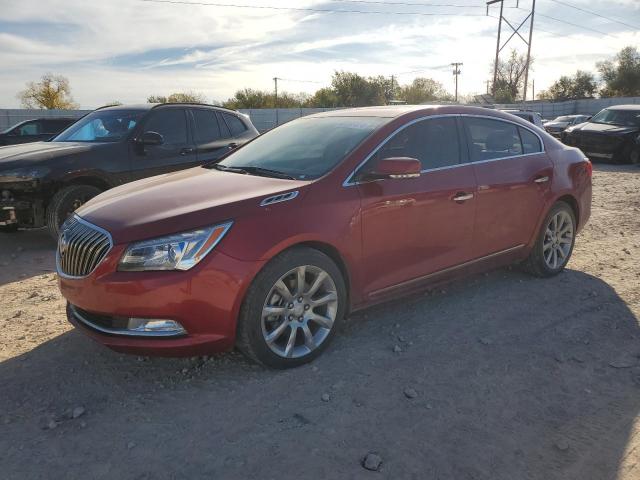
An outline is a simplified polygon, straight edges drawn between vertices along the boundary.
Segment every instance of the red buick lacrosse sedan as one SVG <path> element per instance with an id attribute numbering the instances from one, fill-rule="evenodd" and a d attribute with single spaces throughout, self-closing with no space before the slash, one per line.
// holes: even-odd
<path id="1" fill-rule="evenodd" d="M 140 354 L 201 355 L 237 347 L 252 359 L 272 367 L 285 368 L 307 363 L 323 351 L 349 312 L 459 276 L 517 262 L 533 274 L 544 277 L 558 274 L 569 261 L 576 235 L 590 218 L 592 165 L 579 150 L 565 146 L 539 128 L 512 115 L 492 110 L 459 106 L 395 106 L 332 111 L 301 118 L 263 134 L 216 163 L 134 182 L 105 192 L 81 207 L 62 227 L 56 256 L 60 289 L 68 301 L 68 320 L 93 338 L 115 350 Z"/>

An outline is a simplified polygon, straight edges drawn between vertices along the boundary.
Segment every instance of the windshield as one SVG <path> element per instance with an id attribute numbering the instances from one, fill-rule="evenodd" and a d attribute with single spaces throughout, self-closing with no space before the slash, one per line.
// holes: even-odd
<path id="1" fill-rule="evenodd" d="M 322 176 L 343 160 L 353 149 L 379 126 L 389 121 L 389 118 L 369 117 L 315 117 L 294 120 L 262 135 L 219 162 L 220 166 L 240 169 L 248 167 L 271 170 L 285 174 L 297 179 L 313 179 Z"/>
<path id="2" fill-rule="evenodd" d="M 594 123 L 616 125 L 623 126 L 640 127 L 640 110 L 635 111 L 631 110 L 616 110 L 604 109 L 593 117 L 590 122 Z"/>
<path id="3" fill-rule="evenodd" d="M 553 121 L 556 122 L 570 122 L 572 119 L 572 117 L 568 116 L 559 116 Z"/>
<path id="4" fill-rule="evenodd" d="M 131 129 L 133 129 L 145 112 L 142 110 L 98 110 L 87 115 L 72 125 L 57 136 L 51 141 L 56 142 L 117 142 L 125 138 Z"/>

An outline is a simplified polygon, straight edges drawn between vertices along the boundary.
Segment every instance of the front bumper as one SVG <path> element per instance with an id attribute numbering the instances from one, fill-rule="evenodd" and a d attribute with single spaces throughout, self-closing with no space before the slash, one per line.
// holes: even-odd
<path id="1" fill-rule="evenodd" d="M 122 272 L 115 271 L 125 246 L 115 246 L 91 275 L 84 278 L 67 278 L 59 273 L 59 286 L 63 295 L 68 301 L 67 314 L 69 321 L 93 339 L 116 351 L 144 355 L 177 356 L 199 356 L 229 350 L 234 346 L 237 318 L 247 288 L 257 272 L 262 268 L 264 261 L 250 262 L 240 261 L 215 250 L 190 271 Z M 105 324 L 95 320 L 102 318 L 130 318 L 170 319 L 180 323 L 186 329 L 186 334 L 159 336 L 129 334 L 117 328 L 105 328 Z"/>

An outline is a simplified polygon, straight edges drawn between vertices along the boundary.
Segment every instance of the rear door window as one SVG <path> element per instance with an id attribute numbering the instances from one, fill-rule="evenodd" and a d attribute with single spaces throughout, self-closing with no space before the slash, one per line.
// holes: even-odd
<path id="1" fill-rule="evenodd" d="M 483 118 L 465 117 L 464 122 L 466 126 L 471 160 L 474 162 L 501 158 L 522 155 L 523 151 L 522 145 L 518 131 L 518 127 L 514 124 L 498 120 Z"/>
<path id="2" fill-rule="evenodd" d="M 217 117 L 216 112 L 212 110 L 200 109 L 194 109 L 193 112 L 195 124 L 195 139 L 198 144 L 209 143 L 219 140 L 222 137 Z"/>
<path id="3" fill-rule="evenodd" d="M 183 145 L 188 143 L 187 136 L 187 128 L 185 110 L 181 108 L 161 108 L 154 112 L 145 125 L 144 130 L 157 132 L 162 136 L 166 145 Z"/>

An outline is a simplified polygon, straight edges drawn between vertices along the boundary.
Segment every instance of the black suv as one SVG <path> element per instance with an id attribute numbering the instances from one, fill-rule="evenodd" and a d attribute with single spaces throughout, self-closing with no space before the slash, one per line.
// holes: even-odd
<path id="1" fill-rule="evenodd" d="M 77 120 L 77 118 L 63 118 L 54 117 L 50 118 L 43 118 L 27 120 L 17 124 L 0 133 L 0 145 L 9 145 L 47 140 L 61 132 Z"/>
<path id="2" fill-rule="evenodd" d="M 626 162 L 636 164 L 640 163 L 640 105 L 620 105 L 605 108 L 591 118 L 588 122 L 567 128 L 562 134 L 561 140 L 568 145 L 578 147 L 590 158 L 611 160 L 621 163 Z"/>
<path id="3" fill-rule="evenodd" d="M 8 231 L 23 227 L 39 227 L 47 225 L 52 236 L 57 237 L 59 225 L 76 209 L 91 198 L 108 189 L 138 179 L 191 167 L 214 161 L 230 151 L 257 136 L 258 132 L 247 116 L 232 110 L 200 104 L 145 104 L 141 105 L 107 107 L 96 110 L 82 118 L 50 141 L 0 147 L 0 230 Z"/>

